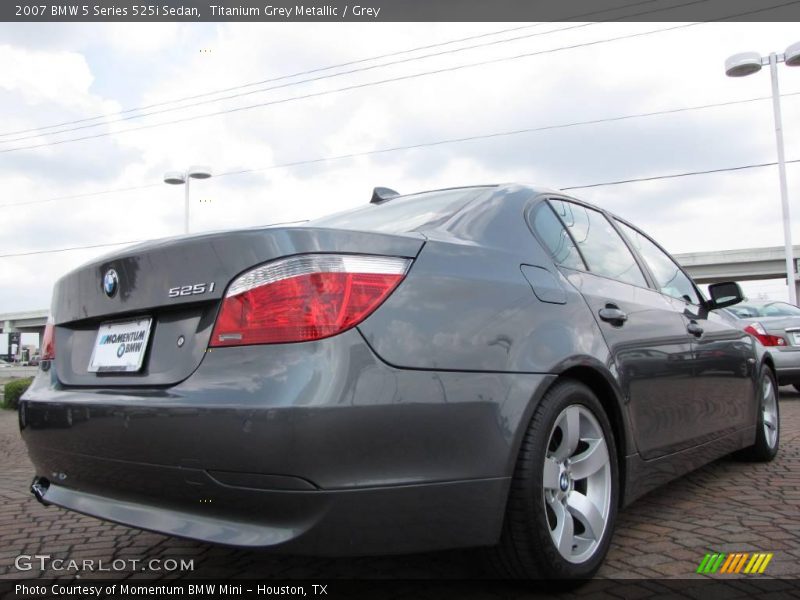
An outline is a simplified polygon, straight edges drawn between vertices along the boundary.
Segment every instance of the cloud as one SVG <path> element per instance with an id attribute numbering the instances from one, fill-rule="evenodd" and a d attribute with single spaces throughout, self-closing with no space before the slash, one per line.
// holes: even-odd
<path id="1" fill-rule="evenodd" d="M 164 171 L 209 163 L 217 174 L 252 169 L 257 171 L 192 183 L 192 230 L 213 230 L 311 218 L 366 203 L 374 185 L 387 185 L 408 192 L 446 186 L 516 180 L 559 187 L 774 160 L 774 142 L 769 101 L 720 108 L 558 129 L 281 168 L 274 165 L 439 140 L 764 96 L 770 94 L 767 74 L 737 80 L 726 78 L 721 65 L 728 54 L 752 48 L 764 53 L 797 40 L 795 24 L 705 24 L 629 39 L 462 69 L 461 65 L 562 47 L 667 27 L 673 24 L 604 23 L 308 82 L 301 80 L 490 41 L 486 38 L 278 80 L 197 99 L 215 99 L 277 85 L 294 84 L 143 119 L 100 118 L 101 127 L 32 139 L 45 141 L 108 132 L 106 137 L 1 155 L 0 167 L 1 204 L 153 184 L 144 190 L 0 209 L 0 254 L 167 236 L 182 232 L 183 188 L 159 184 Z M 0 73 L 0 109 L 6 118 L 1 133 L 89 117 L 271 79 L 367 57 L 512 27 L 520 24 L 440 23 L 393 24 L 314 23 L 230 24 L 31 24 L 1 28 L 0 61 L 13 67 Z M 633 221 L 674 252 L 782 244 L 780 209 L 774 168 L 588 189 L 574 192 Z M 0 259 L 0 286 L 13 292 L 0 296 L 0 312 L 47 307 L 51 283 L 57 276 L 106 249 Z M 787 157 L 800 158 L 800 108 L 794 95 L 784 99 Z M 229 114 L 130 132 L 123 130 L 226 109 Z M 784 92 L 800 91 L 800 72 L 780 67 Z M 503 35 L 508 38 L 575 26 L 558 22 Z M 289 99 L 393 78 L 397 81 L 295 100 Z M 790 166 L 791 190 L 798 189 L 800 170 Z M 291 100 L 248 110 L 234 110 L 251 104 Z M 426 71 L 440 71 L 432 75 L 409 77 Z"/>

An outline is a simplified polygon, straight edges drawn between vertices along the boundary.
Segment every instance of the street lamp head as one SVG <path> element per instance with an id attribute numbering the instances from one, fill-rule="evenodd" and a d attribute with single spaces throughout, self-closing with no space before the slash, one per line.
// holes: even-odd
<path id="1" fill-rule="evenodd" d="M 800 66 L 800 42 L 796 42 L 788 47 L 785 52 L 785 64 L 788 66 Z"/>
<path id="2" fill-rule="evenodd" d="M 210 167 L 206 166 L 197 165 L 193 165 L 188 169 L 187 173 L 189 177 L 196 179 L 206 179 L 211 177 L 212 173 Z"/>
<path id="3" fill-rule="evenodd" d="M 186 180 L 185 174 L 177 171 L 171 171 L 165 173 L 163 179 L 165 183 L 175 185 L 184 184 Z"/>
<path id="4" fill-rule="evenodd" d="M 734 77 L 743 77 L 757 72 L 762 68 L 761 57 L 757 52 L 746 52 L 733 55 L 725 61 L 725 71 L 727 76 Z"/>

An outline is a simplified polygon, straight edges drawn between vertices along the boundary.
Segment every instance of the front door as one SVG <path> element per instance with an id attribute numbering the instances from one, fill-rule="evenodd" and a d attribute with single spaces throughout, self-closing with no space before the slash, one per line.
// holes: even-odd
<path id="1" fill-rule="evenodd" d="M 717 314 L 702 307 L 686 304 L 684 308 L 685 318 L 695 332 L 694 353 L 697 401 L 700 410 L 711 417 L 713 426 L 707 427 L 708 440 L 751 425 L 756 421 L 755 412 L 756 408 L 755 389 L 752 384 L 753 371 L 756 367 L 753 338 Z"/>
<path id="2" fill-rule="evenodd" d="M 754 389 L 752 383 L 752 370 L 755 366 L 752 341 L 748 335 L 729 324 L 713 311 L 708 311 L 695 285 L 671 257 L 649 238 L 629 225 L 618 221 L 619 227 L 646 265 L 658 290 L 672 306 L 673 310 L 681 315 L 685 332 L 691 338 L 692 348 L 691 364 L 694 382 L 694 395 L 690 401 L 673 406 L 680 414 L 675 416 L 681 427 L 675 449 L 701 444 L 716 439 L 720 436 L 746 426 L 754 421 Z"/>

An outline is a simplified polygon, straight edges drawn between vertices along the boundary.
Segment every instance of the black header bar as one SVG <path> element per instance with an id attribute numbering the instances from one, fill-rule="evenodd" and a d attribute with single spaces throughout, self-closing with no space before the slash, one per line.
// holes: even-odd
<path id="1" fill-rule="evenodd" d="M 718 21 L 750 21 L 773 22 L 800 20 L 800 0 L 489 0 L 216 0 L 55 0 L 3 0 L 0 4 L 0 22 L 159 22 L 170 21 L 193 22 L 295 22 L 299 21 L 336 22 L 519 22 L 594 21 L 667 22 Z"/>

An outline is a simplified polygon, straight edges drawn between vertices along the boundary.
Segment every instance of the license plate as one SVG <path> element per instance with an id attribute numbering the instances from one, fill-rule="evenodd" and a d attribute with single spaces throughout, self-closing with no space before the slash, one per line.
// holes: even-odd
<path id="1" fill-rule="evenodd" d="M 799 346 L 800 346 L 800 332 L 792 332 L 791 337 L 792 335 L 792 345 Z"/>
<path id="2" fill-rule="evenodd" d="M 151 318 L 143 318 L 138 320 L 103 324 L 98 331 L 88 369 L 91 372 L 135 372 L 141 368 L 151 328 Z"/>

